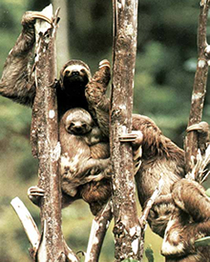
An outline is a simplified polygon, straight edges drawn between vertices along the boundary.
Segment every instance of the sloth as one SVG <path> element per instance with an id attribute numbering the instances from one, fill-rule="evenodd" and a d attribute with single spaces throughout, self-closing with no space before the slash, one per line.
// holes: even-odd
<path id="1" fill-rule="evenodd" d="M 148 221 L 153 231 L 164 238 L 162 253 L 166 256 L 167 262 L 176 261 L 185 262 L 198 261 L 196 262 L 207 261 L 210 256 L 208 249 L 205 247 L 194 249 L 194 241 L 201 236 L 209 235 L 209 214 L 210 206 L 209 199 L 205 197 L 202 187 L 198 183 L 184 179 L 186 173 L 185 170 L 184 151 L 177 146 L 168 138 L 163 135 L 160 130 L 154 122 L 146 116 L 138 115 L 133 115 L 132 120 L 132 130 L 143 133 L 141 166 L 137 165 L 135 177 L 138 191 L 138 196 L 142 207 L 144 207 L 155 189 L 161 174 L 163 175 L 164 185 L 159 198 L 153 206 L 148 217 Z M 80 107 L 90 112 L 103 137 L 108 139 L 109 129 L 109 100 L 105 97 L 106 90 L 110 77 L 110 67 L 108 61 L 103 61 L 99 69 L 92 78 L 89 68 L 83 61 L 72 60 L 66 64 L 61 71 L 60 78 L 57 85 L 58 105 L 59 120 L 63 118 L 62 117 L 67 110 L 76 107 Z M 0 94 L 22 104 L 32 106 L 35 94 L 35 88 L 33 74 L 30 67 L 30 56 L 34 43 L 34 22 L 36 18 L 40 18 L 40 13 L 28 12 L 22 18 L 23 30 L 14 47 L 7 58 L 0 83 Z M 192 192 L 190 195 L 180 192 L 179 187 L 184 192 Z M 200 126 L 193 129 L 202 133 Z M 135 150 L 138 150 L 139 144 L 136 144 Z M 185 225 L 182 231 L 179 225 Z M 181 245 L 177 245 L 177 238 Z M 203 213 L 204 205 L 206 208 Z"/>
<path id="2" fill-rule="evenodd" d="M 60 132 L 61 154 L 60 164 L 61 186 L 63 192 L 68 198 L 63 198 L 63 206 L 70 205 L 69 197 L 72 198 L 79 194 L 90 206 L 91 210 L 94 216 L 100 211 L 102 207 L 108 200 L 111 195 L 111 169 L 109 155 L 109 146 L 108 142 L 104 141 L 99 128 L 95 124 L 90 114 L 85 110 L 81 108 L 75 108 L 67 111 L 63 116 L 60 122 Z"/>
<path id="3" fill-rule="evenodd" d="M 27 12 L 23 15 L 22 22 L 23 29 L 14 46 L 7 57 L 3 70 L 2 77 L 0 81 L 0 94 L 5 97 L 12 99 L 12 100 L 24 105 L 32 106 L 33 104 L 36 91 L 34 75 L 32 64 L 33 61 L 32 52 L 35 41 L 35 30 L 34 25 L 36 18 L 43 19 L 49 22 L 48 18 L 38 12 Z M 63 67 L 60 72 L 60 77 L 59 81 L 55 81 L 56 91 L 57 89 L 58 111 L 59 120 L 62 116 L 69 108 L 80 107 L 88 110 L 88 106 L 84 91 L 86 85 L 91 77 L 90 68 L 83 62 L 79 60 L 69 60 Z"/>
<path id="4" fill-rule="evenodd" d="M 36 91 L 33 68 L 31 65 L 32 56 L 32 52 L 35 40 L 35 33 L 34 24 L 36 19 L 43 19 L 50 22 L 44 15 L 38 12 L 27 12 L 23 15 L 22 22 L 23 29 L 14 46 L 7 58 L 4 67 L 2 77 L 0 81 L 0 94 L 5 97 L 9 98 L 23 105 L 32 106 L 33 104 Z M 86 162 L 86 164 L 92 162 L 93 166 L 97 161 L 98 165 L 91 169 L 91 175 L 94 176 L 94 170 L 98 176 L 98 170 L 96 169 L 102 169 L 102 165 L 98 168 L 99 163 L 104 166 L 108 161 L 103 159 L 107 155 L 109 150 L 105 151 L 106 146 L 101 143 L 90 145 L 86 142 L 90 137 L 90 144 L 95 135 L 93 135 L 93 130 L 96 131 L 97 127 L 93 127 L 92 121 L 94 121 L 96 125 L 98 125 L 96 115 L 93 107 L 90 107 L 85 95 L 85 89 L 87 84 L 91 78 L 91 73 L 87 64 L 79 60 L 71 60 L 63 66 L 60 72 L 60 78 L 56 85 L 59 123 L 67 110 L 80 107 L 80 114 L 82 109 L 89 111 L 93 118 L 91 121 L 91 125 L 86 125 L 92 128 L 91 135 L 86 137 L 85 142 L 81 134 L 76 136 L 81 138 L 79 139 L 74 138 L 85 149 L 79 148 L 87 153 L 93 151 L 90 155 L 91 160 Z M 101 185 L 104 185 L 104 192 L 108 192 L 105 194 L 109 197 L 111 189 L 109 191 L 105 188 L 109 188 L 109 183 L 108 179 L 103 179 L 99 184 L 96 180 L 83 186 L 82 180 L 78 193 L 74 192 L 74 189 L 79 187 L 78 182 L 75 177 L 74 182 L 77 184 L 71 185 L 73 189 L 68 189 L 68 193 L 71 197 L 69 204 L 72 198 L 77 197 L 78 194 L 83 195 L 83 199 L 89 202 L 88 198 L 92 197 L 92 203 L 96 194 L 101 203 L 102 191 Z M 99 64 L 100 74 L 101 74 L 97 80 L 99 85 L 106 87 L 110 79 L 110 69 L 106 59 Z M 59 139 L 61 140 L 61 146 L 65 148 L 67 139 L 73 140 L 73 136 L 68 133 L 64 127 L 60 129 Z M 85 168 L 82 172 L 76 172 L 79 178 L 84 178 L 86 173 Z M 108 141 L 108 137 L 103 133 L 103 129 L 100 129 L 104 141 Z M 137 144 L 133 140 L 133 146 L 138 148 Z M 80 162 L 81 164 L 84 160 L 82 155 Z M 98 147 L 98 153 L 93 150 Z M 67 151 L 69 155 L 72 151 L 68 149 Z M 136 168 L 139 164 L 136 160 Z M 136 149 L 135 154 L 137 155 L 138 151 Z M 84 168 L 82 164 L 79 168 Z M 81 117 L 85 115 L 83 112 Z M 108 124 L 106 120 L 104 124 Z M 64 160 L 64 156 L 62 156 L 62 160 Z M 98 159 L 102 157 L 102 161 Z M 71 169 L 70 165 L 67 169 Z M 70 184 L 69 179 L 68 186 Z"/>
<path id="5" fill-rule="evenodd" d="M 81 198 L 89 204 L 93 215 L 97 214 L 108 200 L 111 195 L 111 170 L 109 156 L 109 145 L 103 138 L 99 128 L 95 124 L 90 114 L 84 108 L 74 108 L 68 110 L 61 119 L 59 127 L 60 132 L 61 154 L 59 171 L 61 178 L 62 200 L 62 207 L 65 207 L 69 205 L 74 201 Z M 45 194 L 43 190 L 37 187 L 31 187 L 28 192 L 29 197 L 34 203 L 39 205 L 40 198 Z"/>
<path id="6" fill-rule="evenodd" d="M 62 206 L 63 208 L 69 205 L 74 201 L 81 198 L 89 204 L 93 215 L 97 215 L 111 196 L 111 165 L 109 157 L 109 143 L 105 141 L 99 128 L 95 124 L 89 112 L 82 108 L 74 108 L 68 110 L 61 119 L 59 126 L 60 133 L 61 153 L 59 173 L 61 177 L 62 201 Z M 40 197 L 43 197 L 44 191 L 37 187 L 31 187 L 28 191 L 28 195 L 32 202 L 39 205 L 40 201 Z M 135 136 L 139 138 L 134 140 L 133 145 L 134 147 L 141 142 L 141 134 Z M 140 159 L 136 152 L 134 159 Z M 139 165 L 138 160 L 136 160 L 135 165 Z"/>
<path id="7" fill-rule="evenodd" d="M 141 145 L 142 151 L 141 164 L 135 176 L 139 200 L 142 207 L 144 208 L 155 190 L 161 175 L 164 183 L 159 197 L 155 202 L 149 213 L 148 220 L 150 226 L 153 231 L 164 239 L 162 249 L 162 253 L 166 258 L 166 262 L 173 262 L 177 261 L 184 262 L 193 262 L 210 261 L 210 250 L 206 247 L 200 247 L 195 250 L 194 243 L 199 238 L 210 235 L 210 200 L 205 194 L 203 187 L 198 183 L 185 178 L 186 173 L 185 168 L 185 155 L 183 150 L 181 149 L 168 138 L 163 135 L 161 131 L 151 119 L 142 115 L 132 114 L 132 130 L 142 132 L 143 137 Z M 99 83 L 101 71 L 98 71 L 89 82 L 85 91 L 88 102 L 94 113 L 100 128 L 105 135 L 109 135 L 109 127 L 108 123 L 109 115 L 109 100 L 106 96 L 106 86 Z M 205 151 L 208 134 L 207 123 L 202 122 L 187 129 L 189 132 L 195 130 L 198 132 L 198 136 L 202 138 L 206 138 L 199 147 Z"/>

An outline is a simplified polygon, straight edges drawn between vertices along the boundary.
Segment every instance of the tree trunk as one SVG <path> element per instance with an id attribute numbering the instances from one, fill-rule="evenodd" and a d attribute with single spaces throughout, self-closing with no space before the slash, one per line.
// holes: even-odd
<path id="1" fill-rule="evenodd" d="M 61 18 L 60 22 L 59 23 L 59 29 L 57 33 L 56 45 L 57 47 L 57 60 L 58 68 L 62 68 L 65 63 L 70 59 L 69 45 L 68 40 L 69 36 L 68 29 L 68 9 L 67 0 L 53 0 L 53 5 L 55 9 L 58 8 L 60 8 L 60 10 L 59 14 Z"/>
<path id="2" fill-rule="evenodd" d="M 138 0 L 127 0 L 123 1 L 117 0 L 113 0 L 114 23 L 113 68 L 113 78 L 111 100 L 111 106 L 110 115 L 111 119 L 110 128 L 110 146 L 113 171 L 113 206 L 115 225 L 113 230 L 115 238 L 115 255 L 116 261 L 121 261 L 126 258 L 139 259 L 139 247 L 140 227 L 138 221 L 135 194 L 135 185 L 133 171 L 133 161 L 131 144 L 125 143 L 120 143 L 120 137 L 122 134 L 131 132 L 132 121 L 131 121 L 133 105 L 133 81 L 135 68 L 137 28 L 137 12 Z"/>
<path id="3" fill-rule="evenodd" d="M 38 38 L 36 42 L 35 80 L 36 82 L 36 96 L 34 102 L 32 114 L 33 120 L 32 132 L 33 136 L 37 137 L 37 154 L 39 161 L 39 169 L 38 173 L 39 177 L 39 181 L 38 186 L 45 190 L 45 195 L 41 202 L 42 239 L 38 251 L 37 257 L 39 262 L 56 261 L 64 261 L 61 258 L 64 253 L 63 237 L 61 229 L 61 199 L 60 180 L 58 170 L 58 162 L 60 155 L 60 145 L 58 141 L 57 101 L 56 92 L 54 85 L 56 74 L 55 34 L 56 32 L 56 17 L 54 23 L 51 25 L 42 21 L 37 21 L 36 28 L 39 27 Z"/>
<path id="4" fill-rule="evenodd" d="M 209 5 L 209 1 L 205 1 L 201 0 L 200 7 L 200 14 L 198 28 L 198 60 L 196 72 L 194 82 L 191 103 L 191 107 L 188 125 L 188 127 L 194 124 L 198 124 L 202 119 L 203 107 L 206 90 L 206 86 L 208 73 L 208 68 L 210 56 L 210 48 L 207 43 L 206 32 L 208 15 Z M 187 133 L 185 145 L 186 169 L 187 173 L 191 171 L 193 167 L 193 163 L 196 158 L 198 150 L 198 139 L 196 131 L 192 131 Z"/>

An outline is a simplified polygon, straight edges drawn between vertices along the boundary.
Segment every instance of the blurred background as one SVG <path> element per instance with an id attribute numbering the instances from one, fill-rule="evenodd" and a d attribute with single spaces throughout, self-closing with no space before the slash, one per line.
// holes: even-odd
<path id="1" fill-rule="evenodd" d="M 197 48 L 196 43 L 199 0 L 155 0 L 151 1 L 141 0 L 139 4 L 138 44 L 136 66 L 134 101 L 134 112 L 147 115 L 152 118 L 167 136 L 182 147 L 190 108 L 191 95 L 197 59 Z M 14 103 L 7 99 L 0 97 L 0 190 L 1 194 L 0 201 L 0 262 L 9 262 L 30 261 L 28 253 L 29 244 L 22 227 L 10 204 L 11 200 L 16 196 L 20 197 L 30 211 L 38 225 L 39 223 L 39 210 L 31 204 L 26 195 L 28 187 L 37 184 L 37 161 L 32 158 L 29 140 L 31 113 L 30 109 Z M 93 73 L 96 69 L 100 60 L 107 58 L 111 61 L 112 53 L 112 1 L 82 0 L 58 0 L 53 2 L 54 7 L 61 7 L 61 16 L 60 27 L 58 31 L 58 73 L 64 63 L 70 59 L 80 59 L 88 63 Z M 51 2 L 47 0 L 0 0 L 0 72 L 2 72 L 3 66 L 8 53 L 13 46 L 21 30 L 21 17 L 26 10 L 41 10 Z M 63 210 L 63 229 L 66 240 L 74 251 L 85 251 L 91 224 L 92 216 L 87 205 L 81 201 L 77 201 L 70 207 Z M 156 262 L 163 262 L 164 258 L 160 256 L 161 239 L 154 234 L 148 229 L 146 233 L 146 240 L 145 247 L 151 246 L 154 251 Z M 100 261 L 102 262 L 113 261 L 114 251 L 114 246 L 111 226 L 105 241 Z M 210 122 L 210 93 L 207 92 L 203 120 Z M 210 34 L 210 27 L 207 32 Z"/>

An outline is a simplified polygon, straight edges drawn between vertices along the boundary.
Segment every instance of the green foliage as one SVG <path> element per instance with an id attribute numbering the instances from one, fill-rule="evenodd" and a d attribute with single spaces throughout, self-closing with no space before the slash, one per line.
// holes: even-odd
<path id="1" fill-rule="evenodd" d="M 148 260 L 148 262 L 154 262 L 154 253 L 151 247 L 152 246 L 148 246 L 145 250 L 145 254 Z"/>
<path id="2" fill-rule="evenodd" d="M 210 197 L 210 189 L 209 187 L 206 191 L 207 196 Z"/>

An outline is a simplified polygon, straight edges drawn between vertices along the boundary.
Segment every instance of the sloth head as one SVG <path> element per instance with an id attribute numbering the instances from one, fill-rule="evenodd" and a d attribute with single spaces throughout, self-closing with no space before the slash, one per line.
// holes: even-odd
<path id="1" fill-rule="evenodd" d="M 68 93 L 68 89 L 72 94 L 72 89 L 74 89 L 78 91 L 81 89 L 81 91 L 83 91 L 85 86 L 86 86 L 89 81 L 91 77 L 91 74 L 90 69 L 87 64 L 79 60 L 71 60 L 65 64 L 60 72 L 60 83 L 61 89 Z"/>
<path id="2" fill-rule="evenodd" d="M 92 130 L 93 124 L 94 124 L 91 116 L 87 111 L 81 108 L 74 108 L 67 111 L 62 118 L 62 120 L 65 129 L 68 133 L 76 135 L 84 135 L 88 133 Z"/>

